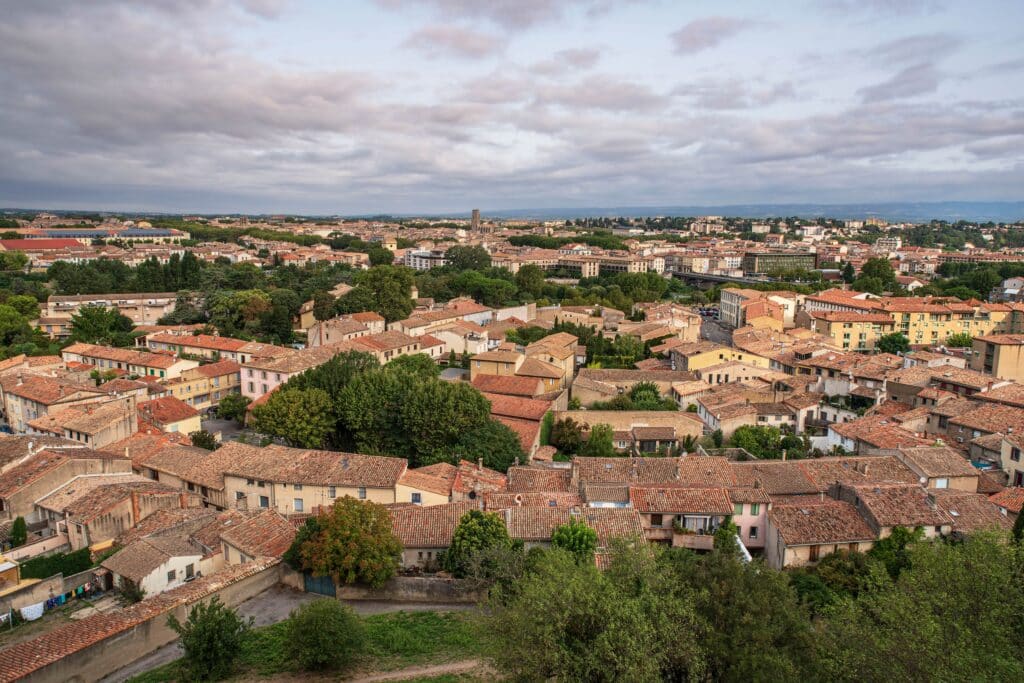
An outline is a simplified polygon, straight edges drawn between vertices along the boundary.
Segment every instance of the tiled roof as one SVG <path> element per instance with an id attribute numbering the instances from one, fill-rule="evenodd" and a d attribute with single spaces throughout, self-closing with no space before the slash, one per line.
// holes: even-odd
<path id="1" fill-rule="evenodd" d="M 241 367 L 237 362 L 227 359 L 208 364 L 200 365 L 195 371 L 206 377 L 217 377 L 241 372 L 240 371 Z"/>
<path id="2" fill-rule="evenodd" d="M 37 505 L 62 513 L 80 499 L 96 489 L 115 485 L 131 483 L 158 483 L 133 473 L 118 473 L 112 474 L 78 475 L 36 501 Z"/>
<path id="3" fill-rule="evenodd" d="M 148 390 L 149 385 L 143 382 L 124 378 L 116 378 L 100 384 L 98 388 L 105 392 L 123 392 L 136 391 L 141 389 Z"/>
<path id="4" fill-rule="evenodd" d="M 138 403 L 138 409 L 141 417 L 147 420 L 154 421 L 160 425 L 167 425 L 189 419 L 198 415 L 198 411 L 181 400 L 171 396 L 169 396 Z"/>
<path id="5" fill-rule="evenodd" d="M 854 485 L 877 484 L 918 484 L 918 476 L 905 464 L 893 456 L 861 456 L 857 457 L 830 457 L 792 461 L 817 487 L 819 491 L 827 490 L 829 486 L 835 483 Z"/>
<path id="6" fill-rule="evenodd" d="M 63 509 L 70 519 L 86 523 L 107 512 L 114 506 L 132 498 L 133 494 L 150 498 L 159 496 L 179 498 L 182 494 L 180 490 L 151 480 L 144 480 L 102 485 L 95 488 L 78 497 Z"/>
<path id="7" fill-rule="evenodd" d="M 737 484 L 742 487 L 763 488 L 773 499 L 779 495 L 810 494 L 824 490 L 794 461 L 752 461 L 748 462 L 729 462 L 730 466 L 736 477 Z"/>
<path id="8" fill-rule="evenodd" d="M 186 348 L 191 347 L 219 351 L 237 351 L 248 343 L 244 340 L 204 334 L 194 335 L 178 335 L 166 333 L 157 333 L 149 336 L 148 341 Z"/>
<path id="9" fill-rule="evenodd" d="M 45 377 L 34 375 L 8 376 L 0 380 L 4 393 L 18 396 L 45 405 L 52 405 L 69 398 L 79 393 L 84 393 L 97 395 L 105 393 L 94 387 L 88 387 L 57 378 Z"/>
<path id="10" fill-rule="evenodd" d="M 528 453 L 537 441 L 541 423 L 538 421 L 527 420 L 501 416 L 500 415 L 493 418 L 513 431 L 519 439 L 522 450 Z"/>
<path id="11" fill-rule="evenodd" d="M 491 416 L 507 417 L 535 421 L 540 421 L 551 408 L 551 402 L 529 398 L 517 397 L 499 394 L 483 393 L 484 397 L 491 403 Z"/>
<path id="12" fill-rule="evenodd" d="M 998 505 L 991 500 L 984 494 L 950 489 L 931 490 L 937 506 L 952 519 L 952 530 L 967 533 L 989 529 L 1010 530 L 1013 526 L 1013 521 L 1001 512 Z"/>
<path id="13" fill-rule="evenodd" d="M 612 539 L 619 538 L 632 538 L 643 537 L 643 528 L 639 513 L 635 509 L 621 508 L 588 508 L 581 509 L 580 514 L 589 526 L 595 530 L 598 536 L 598 547 L 607 547 Z"/>
<path id="14" fill-rule="evenodd" d="M 501 513 L 508 528 L 509 535 L 512 539 L 527 541 L 550 541 L 553 533 L 557 527 L 567 524 L 570 520 L 570 512 L 569 508 L 549 507 L 523 507 L 504 508 Z"/>
<path id="15" fill-rule="evenodd" d="M 280 560 L 266 560 L 227 567 L 213 575 L 201 577 L 192 582 L 125 608 L 91 616 L 59 626 L 50 631 L 11 646 L 2 651 L 0 658 L 0 681 L 13 681 L 24 677 L 105 640 L 127 632 L 151 620 L 160 618 L 178 606 L 191 604 L 216 593 L 230 585 L 261 572 L 276 564 Z"/>
<path id="16" fill-rule="evenodd" d="M 451 543 L 452 535 L 461 518 L 471 510 L 478 509 L 478 502 L 464 501 L 424 507 L 414 505 L 393 508 L 389 510 L 393 532 L 401 542 L 404 548 L 447 548 Z"/>
<path id="17" fill-rule="evenodd" d="M 602 483 L 661 483 L 675 481 L 679 458 L 640 457 L 636 458 L 617 457 L 603 458 L 577 457 L 572 461 L 579 479 L 583 484 Z"/>
<path id="18" fill-rule="evenodd" d="M 464 460 L 460 460 L 456 477 L 452 488 L 453 492 L 466 493 L 474 492 L 481 493 L 504 491 L 509 480 L 506 475 L 493 469 L 483 467 L 481 462 L 475 463 Z"/>
<path id="19" fill-rule="evenodd" d="M 628 503 L 630 499 L 628 484 L 623 483 L 621 484 L 586 484 L 581 487 L 583 495 L 587 503 L 592 504 L 596 502 L 613 503 Z"/>
<path id="20" fill-rule="evenodd" d="M 912 528 L 919 526 L 936 526 L 947 525 L 951 523 L 950 517 L 935 505 L 934 500 L 929 497 L 929 493 L 918 485 L 883 485 L 879 486 L 860 486 L 854 488 L 859 501 L 858 505 L 871 514 L 880 527 L 902 526 Z"/>
<path id="21" fill-rule="evenodd" d="M 950 417 L 948 423 L 984 433 L 1003 431 L 1010 427 L 1017 431 L 1024 431 L 1024 409 L 998 404 L 985 403 L 987 404 L 976 404 L 973 408 Z"/>
<path id="22" fill-rule="evenodd" d="M 876 448 L 900 448 L 920 446 L 926 446 L 930 444 L 929 440 L 918 437 L 913 433 L 896 425 L 885 419 L 874 416 L 869 416 L 843 423 L 835 423 L 828 425 L 830 429 L 841 436 L 855 441 L 859 441 Z"/>
<path id="23" fill-rule="evenodd" d="M 558 491 L 554 492 L 541 492 L 519 493 L 499 492 L 489 493 L 484 496 L 485 508 L 489 510 L 495 510 L 516 507 L 549 507 L 568 508 L 581 506 L 583 501 L 579 495 L 574 493 Z"/>
<path id="24" fill-rule="evenodd" d="M 275 510 L 264 510 L 245 520 L 222 531 L 220 536 L 223 541 L 250 557 L 280 557 L 292 544 L 296 531 L 294 526 Z"/>
<path id="25" fill-rule="evenodd" d="M 957 451 L 948 447 L 920 447 L 901 449 L 902 454 L 915 470 L 928 477 L 966 477 L 978 476 L 978 471 Z"/>
<path id="26" fill-rule="evenodd" d="M 126 578 L 137 583 L 174 557 L 183 557 L 194 556 L 201 559 L 203 552 L 196 546 L 190 545 L 186 539 L 181 539 L 176 548 L 158 540 L 140 539 L 131 543 L 103 561 L 100 565 L 115 574 Z"/>
<path id="27" fill-rule="evenodd" d="M 797 545 L 843 543 L 874 540 L 875 534 L 853 505 L 840 501 L 833 501 L 811 506 L 784 506 L 776 505 L 768 514 L 770 524 L 777 529 L 786 545 Z"/>
<path id="28" fill-rule="evenodd" d="M 174 444 L 162 433 L 156 434 L 147 434 L 138 432 L 130 437 L 114 443 L 109 444 L 100 450 L 113 455 L 129 457 L 132 461 L 133 468 L 140 469 L 148 458 L 158 452 Z"/>
<path id="29" fill-rule="evenodd" d="M 587 378 L 601 382 L 613 383 L 650 381 L 659 382 L 676 382 L 691 381 L 698 378 L 691 372 L 685 371 L 661 370 L 648 371 L 625 369 L 604 369 L 582 368 L 577 376 Z"/>
<path id="30" fill-rule="evenodd" d="M 508 468 L 508 482 L 507 491 L 512 492 L 532 492 L 543 491 L 547 492 L 558 491 L 567 492 L 571 490 L 571 480 L 572 474 L 570 470 L 560 468 L 519 466 Z"/>
<path id="31" fill-rule="evenodd" d="M 48 451 L 44 450 L 36 454 L 27 460 L 7 469 L 0 477 L 0 498 L 6 498 L 70 459 L 67 455 L 54 451 Z"/>
<path id="32" fill-rule="evenodd" d="M 378 334 L 361 337 L 351 340 L 353 344 L 365 347 L 374 351 L 389 351 L 420 344 L 418 339 L 405 334 L 396 330 L 389 330 Z"/>
<path id="33" fill-rule="evenodd" d="M 973 397 L 981 401 L 998 403 L 1018 407 L 1024 407 L 1024 384 L 1014 383 L 994 388 L 988 391 L 977 394 Z"/>
<path id="34" fill-rule="evenodd" d="M 307 348 L 285 356 L 261 358 L 255 358 L 245 363 L 245 367 L 270 372 L 292 374 L 299 373 L 311 368 L 317 367 L 329 361 L 335 356 L 357 348 L 350 340 L 322 346 Z"/>
<path id="35" fill-rule="evenodd" d="M 990 501 L 999 506 L 1005 508 L 1009 512 L 1015 514 L 1019 514 L 1024 507 L 1024 487 L 1008 487 L 989 497 Z"/>
<path id="36" fill-rule="evenodd" d="M 159 449 L 141 462 L 145 467 L 173 475 L 183 480 L 218 490 L 224 490 L 223 472 L 235 462 L 237 457 L 229 443 L 214 451 L 190 446 L 175 446 Z"/>
<path id="37" fill-rule="evenodd" d="M 562 377 L 562 372 L 559 368 L 552 364 L 535 358 L 526 358 L 515 372 L 520 376 L 554 379 Z"/>
<path id="38" fill-rule="evenodd" d="M 733 506 L 726 490 L 722 488 L 688 488 L 675 486 L 667 487 L 645 486 L 641 487 L 630 486 L 630 500 L 633 508 L 640 512 L 651 513 L 695 513 L 727 515 L 732 513 Z"/>
<path id="39" fill-rule="evenodd" d="M 238 476 L 276 482 L 295 483 L 314 485 L 345 485 L 378 488 L 393 488 L 407 468 L 407 460 L 399 458 L 364 455 L 340 452 L 292 448 L 276 445 L 260 448 L 232 442 L 213 452 L 228 461 L 223 472 Z"/>
<path id="40" fill-rule="evenodd" d="M 520 376 L 505 376 L 481 374 L 472 380 L 473 386 L 486 394 L 503 394 L 509 396 L 520 396 L 529 398 L 543 393 L 543 386 L 540 379 Z"/>
<path id="41" fill-rule="evenodd" d="M 10 463 L 28 455 L 30 444 L 35 452 L 49 446 L 81 446 L 78 443 L 61 437 L 42 435 L 6 435 L 0 434 L 0 472 Z"/>
<path id="42" fill-rule="evenodd" d="M 766 504 L 771 502 L 771 499 L 765 490 L 760 488 L 734 487 L 729 487 L 728 492 L 730 500 L 734 503 L 753 503 Z"/>
<path id="43" fill-rule="evenodd" d="M 456 467 L 448 465 L 452 468 L 451 477 L 433 475 L 415 470 L 407 470 L 398 481 L 398 484 L 404 486 L 434 493 L 441 495 L 450 496 L 452 487 L 457 471 Z"/>
<path id="44" fill-rule="evenodd" d="M 691 455 L 678 459 L 679 482 L 688 485 L 723 486 L 733 486 L 738 482 L 729 460 L 723 457 Z"/>

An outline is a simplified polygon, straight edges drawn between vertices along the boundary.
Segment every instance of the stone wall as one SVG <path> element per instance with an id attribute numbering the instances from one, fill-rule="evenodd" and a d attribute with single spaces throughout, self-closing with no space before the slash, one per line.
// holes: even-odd
<path id="1" fill-rule="evenodd" d="M 51 577 L 30 583 L 31 580 L 23 581 L 18 588 L 0 597 L 0 613 L 6 613 L 9 609 L 17 610 L 49 599 L 63 594 L 63 574 L 57 574 Z"/>
<path id="2" fill-rule="evenodd" d="M 484 596 L 482 591 L 471 589 L 466 581 L 452 578 L 432 577 L 395 577 L 382 587 L 377 589 L 359 585 L 342 585 L 337 588 L 337 597 L 346 600 L 360 600 L 470 604 L 479 602 Z"/>

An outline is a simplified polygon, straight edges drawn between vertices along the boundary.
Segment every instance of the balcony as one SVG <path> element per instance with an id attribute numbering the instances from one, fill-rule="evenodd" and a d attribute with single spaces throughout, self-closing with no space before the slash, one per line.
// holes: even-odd
<path id="1" fill-rule="evenodd" d="M 714 542 L 714 536 L 705 534 L 687 534 L 673 533 L 672 538 L 672 547 L 682 547 L 702 551 L 712 551 Z"/>

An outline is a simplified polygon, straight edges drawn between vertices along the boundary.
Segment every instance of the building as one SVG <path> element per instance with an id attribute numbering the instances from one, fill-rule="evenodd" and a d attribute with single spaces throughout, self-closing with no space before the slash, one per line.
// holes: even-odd
<path id="1" fill-rule="evenodd" d="M 98 449 L 127 438 L 138 430 L 138 415 L 136 407 L 136 396 L 129 395 L 121 398 L 114 398 L 103 403 L 87 403 L 57 412 L 44 415 L 28 423 L 28 432 L 34 434 L 47 434 L 62 437 L 79 443 L 90 448 Z"/>
<path id="2" fill-rule="evenodd" d="M 472 501 L 463 501 L 426 506 L 396 506 L 389 509 L 392 531 L 402 544 L 403 549 L 400 561 L 403 568 L 438 569 L 442 553 L 450 546 L 454 531 L 462 517 L 473 509 L 479 509 L 481 503 Z"/>
<path id="3" fill-rule="evenodd" d="M 415 270 L 426 270 L 447 265 L 446 250 L 431 249 L 433 250 L 407 250 L 403 258 L 403 264 L 406 266 Z"/>
<path id="4" fill-rule="evenodd" d="M 64 379 L 20 373 L 14 376 L 3 377 L 0 381 L 0 390 L 2 390 L 4 414 L 8 425 L 15 433 L 24 433 L 29 430 L 28 423 L 40 417 L 89 403 L 108 401 L 108 395 L 97 388 L 82 385 Z"/>
<path id="5" fill-rule="evenodd" d="M 781 291 L 766 291 L 728 288 L 722 290 L 719 309 L 719 320 L 729 326 L 736 328 L 744 327 L 754 320 L 766 318 L 778 321 L 785 327 L 793 327 L 797 306 L 797 296 L 791 292 Z"/>
<path id="6" fill-rule="evenodd" d="M 95 366 L 98 371 L 112 370 L 123 371 L 123 374 L 152 377 L 163 379 L 172 379 L 178 377 L 183 371 L 197 367 L 199 363 L 195 360 L 179 358 L 170 353 L 157 353 L 83 343 L 74 343 L 63 349 L 60 354 L 65 362 L 77 362 Z"/>
<path id="7" fill-rule="evenodd" d="M 741 263 L 742 272 L 746 275 L 765 275 L 776 271 L 801 269 L 809 271 L 816 269 L 816 254 L 807 252 L 779 251 L 751 251 L 744 254 Z"/>
<path id="8" fill-rule="evenodd" d="M 765 559 L 768 565 L 775 569 L 804 566 L 817 563 L 822 557 L 838 551 L 866 552 L 873 546 L 876 535 L 854 505 L 846 502 L 827 499 L 816 504 L 796 505 L 775 505 L 768 515 L 768 529 L 765 547 Z"/>
<path id="9" fill-rule="evenodd" d="M 972 342 L 972 354 L 970 360 L 970 368 L 977 372 L 993 375 L 998 378 L 1024 382 L 1024 335 L 1014 334 L 999 334 L 975 337 Z"/>
<path id="10" fill-rule="evenodd" d="M 189 434 L 202 430 L 201 418 L 197 409 L 177 398 L 169 396 L 138 403 L 139 421 L 153 426 L 163 432 Z"/>
<path id="11" fill-rule="evenodd" d="M 844 311 L 817 311 L 808 314 L 811 320 L 810 331 L 828 338 L 835 347 L 845 350 L 867 352 L 874 351 L 876 342 L 880 336 L 893 333 L 895 324 L 892 317 L 885 313 L 854 312 Z"/>
<path id="12" fill-rule="evenodd" d="M 229 394 L 240 392 L 241 374 L 241 366 L 233 360 L 223 360 L 182 371 L 179 377 L 166 383 L 167 388 L 171 395 L 199 411 L 203 411 L 217 406 L 220 400 Z"/>
<path id="13" fill-rule="evenodd" d="M 175 291 L 161 293 L 118 293 L 71 295 L 50 295 L 47 300 L 45 318 L 65 318 L 69 319 L 85 306 L 99 306 L 109 308 L 114 308 L 137 324 L 156 323 L 158 319 L 172 312 L 175 308 L 178 295 Z"/>
<path id="14" fill-rule="evenodd" d="M 280 558 L 293 543 L 296 531 L 296 527 L 275 510 L 261 510 L 238 524 L 224 529 L 220 535 L 224 560 L 227 565 L 244 564 L 259 558 Z"/>

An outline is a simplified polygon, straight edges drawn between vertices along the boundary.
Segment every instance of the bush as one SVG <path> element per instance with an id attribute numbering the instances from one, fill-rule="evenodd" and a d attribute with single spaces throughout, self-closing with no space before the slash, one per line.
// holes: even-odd
<path id="1" fill-rule="evenodd" d="M 14 521 L 10 530 L 10 541 L 13 547 L 18 547 L 25 544 L 27 540 L 27 526 L 23 517 L 19 516 Z"/>
<path id="2" fill-rule="evenodd" d="M 233 671 L 235 662 L 241 651 L 243 641 L 254 620 L 245 621 L 232 609 L 226 606 L 215 596 L 207 603 L 199 603 L 190 610 L 186 621 L 183 625 L 173 614 L 168 617 L 168 626 L 180 636 L 180 645 L 185 655 L 181 670 L 182 675 L 193 680 L 217 680 L 225 677 Z"/>
<path id="3" fill-rule="evenodd" d="M 44 579 L 61 573 L 66 577 L 89 569 L 93 565 L 89 548 L 84 548 L 68 553 L 59 553 L 30 559 L 21 564 L 21 578 L 33 578 Z"/>
<path id="4" fill-rule="evenodd" d="M 305 670 L 344 669 L 350 666 L 365 639 L 363 625 L 350 607 L 332 599 L 320 599 L 303 605 L 292 612 L 286 624 L 286 649 L 292 661 Z"/>

